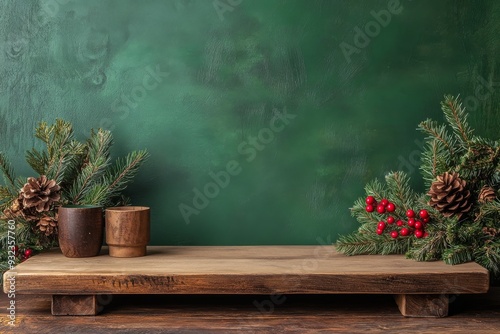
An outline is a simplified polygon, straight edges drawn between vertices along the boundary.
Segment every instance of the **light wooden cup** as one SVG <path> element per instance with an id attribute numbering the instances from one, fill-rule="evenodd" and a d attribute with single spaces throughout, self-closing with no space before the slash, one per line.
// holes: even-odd
<path id="1" fill-rule="evenodd" d="M 150 239 L 150 208 L 141 206 L 125 206 L 121 207 L 113 207 L 105 209 L 106 242 L 109 247 L 109 255 L 113 257 L 134 257 L 145 256 L 147 251 L 147 245 Z"/>

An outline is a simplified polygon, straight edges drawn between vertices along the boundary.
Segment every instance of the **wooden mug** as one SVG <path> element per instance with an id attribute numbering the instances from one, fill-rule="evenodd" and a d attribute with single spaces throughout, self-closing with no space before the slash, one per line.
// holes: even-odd
<path id="1" fill-rule="evenodd" d="M 150 239 L 150 208 L 141 206 L 123 206 L 121 207 L 115 207 L 107 208 L 105 214 L 106 219 L 105 223 L 106 227 L 106 242 L 109 247 L 109 255 L 113 257 L 137 257 L 146 255 L 146 246 Z"/>
<path id="2" fill-rule="evenodd" d="M 104 226 L 103 214 L 103 210 L 101 206 L 79 205 L 66 205 L 58 208 L 58 239 L 60 248 L 63 254 L 67 257 L 74 258 L 98 256 L 102 247 Z"/>

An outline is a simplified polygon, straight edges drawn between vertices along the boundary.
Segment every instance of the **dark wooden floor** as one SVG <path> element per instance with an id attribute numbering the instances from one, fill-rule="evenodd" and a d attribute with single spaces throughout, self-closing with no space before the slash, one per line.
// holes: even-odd
<path id="1" fill-rule="evenodd" d="M 50 314 L 50 296 L 16 296 L 16 306 L 17 326 L 13 328 L 8 327 L 6 308 L 8 300 L 5 294 L 1 296 L 1 315 L 3 327 L 0 333 L 93 333 L 236 333 L 320 333 L 337 332 L 358 333 L 362 332 L 423 333 L 500 333 L 500 287 L 495 287 L 486 295 L 464 295 L 451 302 L 451 315 L 446 318 L 405 318 L 401 316 L 391 296 L 374 295 L 286 296 L 286 299 L 275 297 L 273 303 L 270 296 L 208 296 L 122 295 L 114 296 L 101 315 L 85 317 L 63 316 L 55 317 Z M 261 305 L 261 310 L 254 304 Z"/>

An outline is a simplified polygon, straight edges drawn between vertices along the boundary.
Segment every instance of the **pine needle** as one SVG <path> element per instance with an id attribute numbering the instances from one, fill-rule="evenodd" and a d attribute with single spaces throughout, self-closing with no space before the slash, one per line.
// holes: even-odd
<path id="1" fill-rule="evenodd" d="M 14 172 L 4 153 L 0 151 L 0 170 L 2 173 L 5 181 L 8 186 L 13 187 L 15 188 L 14 184 L 14 180 L 15 176 L 14 177 Z"/>
<path id="2" fill-rule="evenodd" d="M 468 124 L 467 120 L 468 116 L 460 101 L 458 95 L 456 98 L 450 95 L 445 95 L 444 100 L 441 104 L 445 117 L 451 127 L 454 131 L 457 139 L 460 141 L 463 146 L 468 146 L 472 136 L 473 131 Z"/>

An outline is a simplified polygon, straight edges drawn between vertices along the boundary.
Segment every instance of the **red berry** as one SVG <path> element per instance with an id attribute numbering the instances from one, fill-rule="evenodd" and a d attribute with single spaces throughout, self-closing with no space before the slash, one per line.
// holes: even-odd
<path id="1" fill-rule="evenodd" d="M 413 227 L 415 226 L 415 220 L 414 218 L 410 218 L 408 221 L 408 226 Z"/>
<path id="2" fill-rule="evenodd" d="M 377 207 L 377 211 L 380 215 L 381 214 L 385 213 L 386 210 L 384 205 L 380 204 Z"/>
<path id="3" fill-rule="evenodd" d="M 395 218 L 391 216 L 390 215 L 387 219 L 387 223 L 389 224 L 393 224 L 395 222 Z"/>
<path id="4" fill-rule="evenodd" d="M 388 203 L 386 207 L 388 212 L 394 212 L 396 208 L 394 204 L 392 203 Z"/>
<path id="5" fill-rule="evenodd" d="M 422 238 L 424 236 L 424 232 L 421 230 L 416 230 L 415 233 L 416 238 Z"/>
<path id="6" fill-rule="evenodd" d="M 400 233 L 402 236 L 406 236 L 409 235 L 410 231 L 409 229 L 405 227 L 404 229 L 403 227 L 400 231 Z"/>
<path id="7" fill-rule="evenodd" d="M 428 237 L 429 235 L 429 233 L 428 232 L 424 232 L 424 237 Z"/>
<path id="8" fill-rule="evenodd" d="M 425 210 L 420 210 L 419 214 L 420 218 L 424 219 L 429 217 L 428 211 L 424 209 Z"/>
<path id="9" fill-rule="evenodd" d="M 366 207 L 366 211 L 369 212 L 373 212 L 374 211 L 374 207 L 371 205 L 367 205 Z"/>
<path id="10" fill-rule="evenodd" d="M 381 200 L 380 203 L 382 205 L 385 207 L 386 206 L 390 203 L 389 202 L 388 200 L 384 198 L 384 199 Z"/>
<path id="11" fill-rule="evenodd" d="M 366 199 L 366 204 L 371 205 L 373 205 L 376 201 L 374 197 L 372 196 L 368 196 Z"/>
<path id="12" fill-rule="evenodd" d="M 379 235 L 383 234 L 383 229 L 377 229 L 376 233 Z"/>
<path id="13" fill-rule="evenodd" d="M 396 223 L 397 226 L 403 226 L 404 224 L 405 223 L 401 220 L 398 220 Z"/>
<path id="14" fill-rule="evenodd" d="M 392 231 L 390 234 L 392 238 L 397 238 L 399 234 L 397 231 Z"/>
<path id="15" fill-rule="evenodd" d="M 12 247 L 14 248 L 12 249 L 16 256 L 17 256 L 19 249 L 20 248 L 16 245 Z"/>
<path id="16" fill-rule="evenodd" d="M 430 217 L 427 217 L 422 219 L 423 223 L 427 224 L 430 220 Z"/>
<path id="17" fill-rule="evenodd" d="M 407 210 L 406 214 L 408 218 L 414 218 L 415 216 L 415 212 L 413 210 L 409 209 L 410 210 Z"/>
<path id="18" fill-rule="evenodd" d="M 27 258 L 31 257 L 32 253 L 32 250 L 30 249 L 26 249 L 24 252 L 24 257 Z"/>
<path id="19" fill-rule="evenodd" d="M 424 227 L 423 226 L 422 222 L 418 221 L 417 220 L 414 224 L 415 229 L 420 230 Z"/>
<path id="20" fill-rule="evenodd" d="M 386 226 L 385 222 L 381 221 L 380 221 L 377 226 L 378 229 L 384 230 Z"/>

